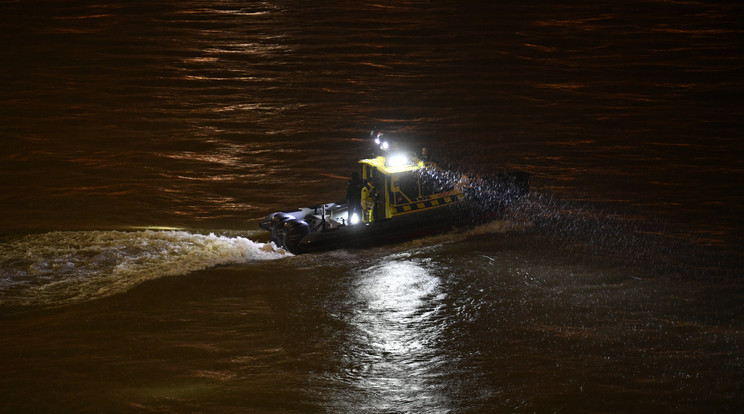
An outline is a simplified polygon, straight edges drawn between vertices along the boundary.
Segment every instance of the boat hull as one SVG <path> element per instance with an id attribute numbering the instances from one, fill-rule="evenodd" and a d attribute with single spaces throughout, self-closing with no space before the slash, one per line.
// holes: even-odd
<path id="1" fill-rule="evenodd" d="M 261 227 L 270 231 L 272 240 L 277 246 L 282 247 L 294 254 L 298 254 L 344 248 L 362 248 L 402 242 L 449 231 L 454 227 L 472 225 L 502 217 L 505 205 L 500 205 L 485 211 L 466 202 L 453 204 L 425 211 L 420 211 L 370 223 L 360 223 L 352 225 L 328 226 L 323 229 L 322 224 L 312 231 L 301 224 L 299 228 L 296 223 L 304 223 L 307 216 L 299 219 L 305 211 L 301 210 L 274 213 L 266 217 L 261 223 Z M 346 205 L 341 203 L 331 203 L 335 211 L 346 210 Z M 311 207 L 313 211 L 321 208 Z"/>
<path id="2" fill-rule="evenodd" d="M 436 210 L 392 218 L 371 223 L 361 223 L 356 225 L 342 226 L 327 231 L 310 233 L 303 237 L 298 246 L 298 252 L 302 253 L 316 251 L 329 250 L 341 248 L 360 248 L 386 244 L 396 243 L 445 232 L 458 225 L 456 206 L 446 206 Z"/>
<path id="3" fill-rule="evenodd" d="M 382 218 L 369 216 L 370 222 L 351 223 L 347 202 L 331 203 L 272 213 L 260 222 L 260 227 L 271 232 L 271 239 L 276 245 L 296 254 L 344 248 L 360 248 L 405 241 L 447 231 L 458 226 L 470 226 L 503 217 L 506 207 L 527 193 L 529 186 L 529 174 L 518 172 L 508 172 L 489 180 L 479 179 L 477 185 L 465 187 L 459 192 L 441 193 L 419 198 L 402 206 L 390 202 L 394 197 L 387 197 L 388 204 Z M 391 179 L 386 189 L 395 188 L 395 180 Z"/>

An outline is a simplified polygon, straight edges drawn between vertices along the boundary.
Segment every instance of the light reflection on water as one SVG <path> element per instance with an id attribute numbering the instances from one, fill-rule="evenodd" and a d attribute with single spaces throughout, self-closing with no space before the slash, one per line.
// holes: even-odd
<path id="1" fill-rule="evenodd" d="M 350 384 L 360 392 L 352 405 L 377 412 L 400 410 L 402 406 L 412 409 L 444 405 L 442 390 L 436 389 L 436 379 L 444 362 L 441 350 L 437 350 L 437 343 L 441 342 L 443 320 L 439 316 L 445 296 L 439 279 L 423 264 L 407 258 L 394 258 L 364 269 L 353 285 L 351 293 L 354 306 L 348 322 L 355 333 L 349 348 L 352 353 L 349 357 L 354 363 L 347 373 Z M 348 394 L 341 398 L 349 398 Z"/>

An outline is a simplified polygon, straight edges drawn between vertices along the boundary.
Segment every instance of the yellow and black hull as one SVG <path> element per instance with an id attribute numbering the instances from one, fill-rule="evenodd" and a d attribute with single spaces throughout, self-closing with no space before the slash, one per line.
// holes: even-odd
<path id="1" fill-rule="evenodd" d="M 390 207 L 393 212 L 392 217 L 379 219 L 369 223 L 362 222 L 355 224 L 348 223 L 348 205 L 344 203 L 331 203 L 288 211 L 272 213 L 261 222 L 260 227 L 271 232 L 271 239 L 276 245 L 296 254 L 345 248 L 361 248 L 405 241 L 445 232 L 455 227 L 469 226 L 502 217 L 507 206 L 526 193 L 526 188 L 521 188 L 517 191 L 507 191 L 485 197 L 460 193 Z"/>
<path id="2" fill-rule="evenodd" d="M 331 203 L 272 213 L 259 223 L 262 228 L 271 232 L 271 241 L 295 254 L 342 248 L 356 248 L 403 241 L 447 231 L 455 226 L 466 226 L 500 216 L 509 203 L 527 193 L 529 186 L 529 174 L 521 172 L 505 172 L 489 179 L 471 174 L 458 178 L 456 173 L 442 170 L 432 163 L 420 161 L 395 164 L 388 157 L 380 156 L 360 161 L 361 174 L 352 177 L 347 194 L 350 199 L 355 198 L 356 202 L 352 206 L 349 202 Z"/>

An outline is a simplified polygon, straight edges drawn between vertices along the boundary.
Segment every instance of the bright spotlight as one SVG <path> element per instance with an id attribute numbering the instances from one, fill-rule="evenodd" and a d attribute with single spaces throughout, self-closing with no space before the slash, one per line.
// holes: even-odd
<path id="1" fill-rule="evenodd" d="M 355 225 L 359 223 L 360 219 L 359 215 L 357 213 L 353 213 L 351 217 L 350 222 L 351 225 Z"/>
<path id="2" fill-rule="evenodd" d="M 398 167 L 403 166 L 409 164 L 409 162 L 408 157 L 404 154 L 399 153 L 390 156 L 387 161 L 387 165 L 391 167 Z"/>

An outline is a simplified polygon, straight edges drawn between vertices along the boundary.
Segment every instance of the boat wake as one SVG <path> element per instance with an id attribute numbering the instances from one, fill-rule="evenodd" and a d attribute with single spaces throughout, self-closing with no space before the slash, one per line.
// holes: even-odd
<path id="1" fill-rule="evenodd" d="M 0 306 L 17 307 L 52 307 L 83 302 L 125 292 L 144 281 L 167 276 L 176 276 L 221 265 L 247 263 L 258 261 L 279 259 L 290 254 L 270 243 L 260 243 L 244 237 L 230 237 L 211 234 L 205 235 L 182 231 L 102 231 L 56 232 L 23 236 L 0 243 Z"/>
<path id="2" fill-rule="evenodd" d="M 512 232 L 523 232 L 531 228 L 533 224 L 527 221 L 508 219 L 510 220 L 494 220 L 472 227 L 452 229 L 448 232 L 409 241 L 403 244 L 403 248 L 415 248 L 428 247 L 456 243 L 475 237 L 493 234 L 502 234 Z"/>

